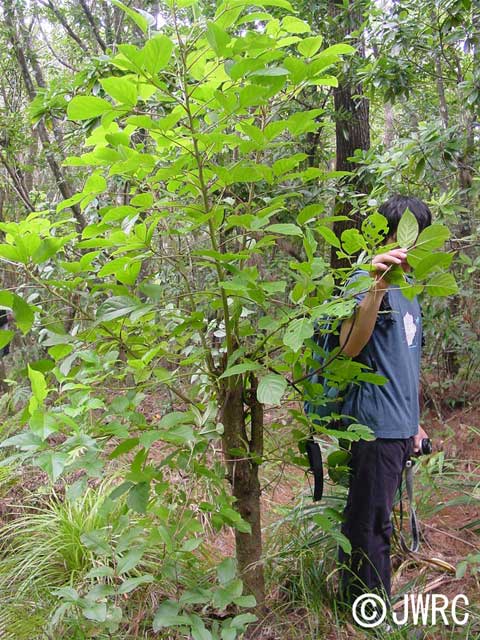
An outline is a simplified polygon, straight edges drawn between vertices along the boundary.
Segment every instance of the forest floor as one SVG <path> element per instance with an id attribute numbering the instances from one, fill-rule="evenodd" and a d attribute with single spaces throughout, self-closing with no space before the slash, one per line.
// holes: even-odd
<path id="1" fill-rule="evenodd" d="M 451 599 L 458 594 L 465 594 L 478 611 L 480 574 L 474 574 L 469 568 L 463 578 L 455 578 L 456 566 L 469 555 L 480 552 L 480 520 L 473 529 L 466 526 L 480 517 L 478 507 L 466 505 L 463 499 L 473 492 L 466 480 L 477 477 L 476 497 L 480 498 L 478 480 L 480 474 L 480 410 L 471 403 L 454 409 L 443 405 L 424 413 L 423 425 L 434 443 L 435 453 L 444 452 L 443 468 L 438 458 L 433 471 L 427 458 L 423 459 L 416 474 L 417 511 L 421 522 L 422 542 L 419 554 L 404 554 L 396 544 L 393 555 L 393 592 L 397 594 L 421 591 L 442 594 Z M 355 629 L 344 617 L 339 619 L 329 608 L 326 599 L 320 636 L 312 632 L 309 614 L 302 606 L 278 601 L 282 585 L 276 584 L 270 591 L 271 622 L 267 617 L 255 636 L 256 640 L 297 640 L 299 635 L 306 639 L 345 640 L 366 638 L 364 633 Z M 262 476 L 263 490 L 262 496 L 266 545 L 268 551 L 269 526 L 290 508 L 297 504 L 301 495 L 308 501 L 309 484 L 304 469 L 280 462 Z M 47 484 L 47 477 L 37 470 L 21 469 L 22 476 L 2 496 L 0 502 L 0 523 L 14 517 L 26 494 L 32 496 L 40 486 Z M 267 436 L 270 448 L 288 446 L 289 422 L 289 408 L 299 408 L 292 404 L 266 411 Z M 216 555 L 228 556 L 234 554 L 234 535 L 232 530 L 224 529 L 221 533 L 211 537 L 211 546 Z M 146 397 L 141 410 L 153 421 L 159 417 L 164 399 L 153 397 Z M 461 637 L 436 632 L 426 637 L 430 640 Z M 268 431 L 271 424 L 277 425 L 273 433 Z"/>
<path id="2" fill-rule="evenodd" d="M 473 530 L 466 526 L 480 518 L 478 506 L 464 504 L 471 490 L 464 482 L 467 477 L 477 478 L 476 496 L 480 499 L 480 411 L 474 403 L 455 408 L 438 401 L 435 407 L 424 412 L 422 423 L 433 443 L 435 453 L 444 452 L 444 463 L 438 470 L 422 473 L 422 467 L 429 464 L 425 457 L 416 474 L 415 486 L 418 517 L 421 523 L 421 546 L 418 553 L 405 554 L 396 544 L 392 553 L 393 573 L 392 578 L 393 594 L 420 593 L 443 594 L 451 601 L 458 594 L 466 595 L 470 604 L 480 605 L 480 575 L 467 570 L 465 577 L 456 578 L 456 566 L 470 555 L 480 553 L 480 520 Z M 297 504 L 300 496 L 310 491 L 306 473 L 300 467 L 283 464 L 263 478 L 263 525 L 266 529 L 287 509 Z M 297 640 L 299 633 L 310 639 L 306 613 L 301 609 L 281 607 L 282 617 L 289 617 L 288 624 L 280 623 L 277 608 L 278 584 L 274 593 L 270 594 L 273 623 L 264 622 L 254 640 Z M 321 630 L 324 640 L 361 640 L 367 636 L 346 621 L 340 626 L 334 613 L 327 609 L 324 614 L 328 625 Z M 274 447 L 287 445 L 289 430 L 289 408 L 300 408 L 296 403 L 265 411 L 265 424 L 284 425 L 284 429 L 276 430 L 272 437 L 275 443 Z M 235 554 L 234 531 L 225 529 L 212 540 L 212 547 L 226 556 Z M 462 638 L 462 633 L 451 636 L 451 630 L 443 629 L 445 635 L 438 630 L 429 633 L 426 637 L 430 640 L 455 637 Z M 401 607 L 397 615 L 403 616 Z"/>

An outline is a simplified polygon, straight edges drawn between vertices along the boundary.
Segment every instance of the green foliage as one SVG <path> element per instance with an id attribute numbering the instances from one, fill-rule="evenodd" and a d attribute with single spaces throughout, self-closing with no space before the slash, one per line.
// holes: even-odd
<path id="1" fill-rule="evenodd" d="M 339 292 L 334 283 L 362 267 L 368 268 L 388 229 L 381 214 L 365 209 L 360 230 L 349 229 L 337 238 L 324 211 L 335 180 L 345 175 L 314 165 L 302 147 L 326 125 L 325 109 L 317 107 L 325 87 L 336 86 L 340 65 L 355 49 L 342 42 L 322 49 L 323 39 L 282 0 L 255 3 L 262 10 L 260 19 L 245 1 L 223 3 L 201 15 L 198 4 L 187 1 L 160 6 L 167 19 L 160 34 L 150 16 L 114 0 L 144 35 L 115 47 L 77 81 L 76 93 L 65 106 L 70 128 L 82 141 L 82 149 L 67 159 L 64 165 L 87 176 L 79 190 L 54 208 L 29 214 L 23 221 L 0 223 L 4 235 L 0 255 L 32 284 L 33 294 L 0 292 L 0 303 L 14 310 L 18 326 L 25 334 L 34 328 L 48 366 L 37 368 L 32 361 L 25 371 L 33 391 L 22 416 L 26 428 L 1 443 L 10 456 L 6 463 L 32 463 L 46 472 L 51 483 L 76 475 L 95 483 L 117 465 L 120 481 L 89 522 L 87 503 L 54 503 L 38 518 L 19 520 L 6 534 L 18 565 L 39 568 L 28 578 L 21 570 L 15 578 L 21 593 L 42 592 L 53 628 L 115 634 L 124 622 L 123 601 L 161 584 L 163 600 L 144 624 L 154 630 L 227 640 L 240 636 L 252 618 L 252 604 L 229 560 L 219 565 L 216 583 L 191 586 L 188 572 L 205 550 L 202 532 L 232 527 L 242 534 L 252 531 L 225 490 L 225 466 L 218 458 L 221 437 L 226 455 L 256 467 L 265 457 L 242 432 L 232 448 L 218 410 L 238 386 L 246 403 L 276 405 L 295 397 L 287 379 L 301 378 L 310 360 L 314 320 L 328 316 L 338 322 L 352 314 L 354 291 Z M 400 223 L 398 242 L 408 247 L 413 279 L 398 278 L 406 294 L 450 295 L 458 290 L 449 269 L 452 255 L 437 251 L 448 238 L 448 229 L 438 224 L 420 233 L 408 212 Z M 357 364 L 338 357 L 326 373 L 340 386 L 356 380 L 383 381 Z M 334 526 L 339 514 L 318 512 L 312 519 L 322 541 L 348 546 Z M 324 425 L 316 430 L 333 442 L 369 437 L 365 426 L 354 425 L 344 433 Z M 350 264 L 343 272 L 333 272 L 320 254 L 329 244 Z M 293 412 L 293 442 L 301 446 L 312 425 L 303 415 Z M 333 454 L 328 463 L 332 479 L 339 479 L 345 470 L 344 460 Z M 160 396 L 158 413 L 148 414 L 143 404 L 147 393 Z M 42 94 L 32 107 L 35 118 L 55 102 Z M 381 157 L 369 165 L 382 176 L 396 168 Z M 293 105 L 307 94 L 314 97 L 315 108 L 296 111 Z M 80 232 L 71 217 L 71 207 L 80 209 L 87 223 Z M 40 544 L 31 547 L 21 537 L 22 525 Z M 221 622 L 207 616 L 210 609 L 229 613 Z M 75 526 L 60 512 L 76 508 Z M 253 429 L 253 409 L 246 411 L 246 431 Z M 285 241 L 296 258 L 276 252 Z M 418 170 L 419 154 L 403 163 Z M 51 548 L 46 520 L 52 521 Z M 12 563 L 4 574 L 14 578 Z M 20 536 L 17 560 L 13 546 Z"/>

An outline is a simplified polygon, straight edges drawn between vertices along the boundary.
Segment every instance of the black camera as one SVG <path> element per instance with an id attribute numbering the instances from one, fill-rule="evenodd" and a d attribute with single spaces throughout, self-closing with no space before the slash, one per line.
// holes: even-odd
<path id="1" fill-rule="evenodd" d="M 414 454 L 417 456 L 426 455 L 430 455 L 433 451 L 432 441 L 428 438 L 422 438 L 420 446 L 420 450 Z"/>

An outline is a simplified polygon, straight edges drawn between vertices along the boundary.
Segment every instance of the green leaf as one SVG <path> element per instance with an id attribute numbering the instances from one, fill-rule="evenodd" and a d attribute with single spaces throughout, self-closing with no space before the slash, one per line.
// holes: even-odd
<path id="1" fill-rule="evenodd" d="M 433 224 L 423 230 L 420 234 L 415 244 L 415 248 L 427 249 L 429 250 L 441 248 L 450 236 L 450 232 L 448 228 L 441 224 Z"/>
<path id="2" fill-rule="evenodd" d="M 127 498 L 127 504 L 129 508 L 138 513 L 142 514 L 146 514 L 149 497 L 149 493 L 150 489 L 149 483 L 145 482 L 141 482 L 134 485 L 129 491 Z"/>
<path id="3" fill-rule="evenodd" d="M 156 613 L 153 620 L 153 632 L 159 632 L 163 628 L 183 624 L 187 621 L 186 617 L 179 615 L 180 609 L 180 604 L 171 600 L 167 600 L 161 604 Z"/>
<path id="4" fill-rule="evenodd" d="M 207 31 L 206 33 L 207 39 L 210 45 L 217 55 L 222 56 L 226 54 L 228 50 L 227 47 L 231 39 L 228 33 L 227 33 L 216 24 L 214 22 L 210 22 L 207 27 Z"/>
<path id="5" fill-rule="evenodd" d="M 226 584 L 235 578 L 236 574 L 236 560 L 233 558 L 225 558 L 217 567 L 217 574 L 218 580 L 220 584 Z"/>
<path id="6" fill-rule="evenodd" d="M 292 223 L 279 223 L 277 224 L 272 224 L 265 227 L 266 231 L 283 235 L 298 236 L 303 237 L 303 233 L 301 229 L 296 225 Z"/>
<path id="7" fill-rule="evenodd" d="M 219 379 L 241 374 L 250 371 L 255 371 L 262 368 L 259 364 L 253 362 L 247 361 L 249 362 L 244 362 L 240 364 L 229 367 L 219 376 Z"/>
<path id="8" fill-rule="evenodd" d="M 106 602 L 91 602 L 85 600 L 85 602 L 89 603 L 82 606 L 82 612 L 84 617 L 90 620 L 98 622 L 105 622 L 107 618 L 107 606 Z"/>
<path id="9" fill-rule="evenodd" d="M 397 230 L 397 241 L 400 247 L 407 249 L 413 246 L 415 243 L 419 234 L 419 228 L 417 220 L 413 213 L 407 208 L 404 212 L 400 219 Z"/>
<path id="10" fill-rule="evenodd" d="M 105 322 L 125 316 L 136 311 L 140 316 L 150 311 L 152 307 L 143 303 L 136 299 L 125 296 L 114 296 L 102 304 L 97 311 L 97 320 L 101 322 Z"/>
<path id="11" fill-rule="evenodd" d="M 311 31 L 309 24 L 303 20 L 293 16 L 285 16 L 282 21 L 282 29 L 290 33 L 307 33 Z"/>
<path id="12" fill-rule="evenodd" d="M 138 97 L 136 85 L 131 81 L 126 78 L 117 76 L 111 76 L 113 77 L 104 78 L 99 81 L 105 91 L 120 104 L 126 104 L 132 107 L 136 105 Z"/>
<path id="13" fill-rule="evenodd" d="M 151 75 L 155 76 L 168 65 L 174 48 L 173 42 L 166 35 L 159 35 L 147 41 L 147 42 L 143 49 L 144 53 L 144 59 L 143 66 Z"/>
<path id="14" fill-rule="evenodd" d="M 47 386 L 46 381 L 44 376 L 41 372 L 31 368 L 28 364 L 28 376 L 30 380 L 33 394 L 38 403 L 38 404 L 42 404 L 47 396 Z"/>
<path id="15" fill-rule="evenodd" d="M 383 241 L 387 237 L 388 229 L 388 222 L 382 214 L 375 212 L 367 217 L 362 223 L 361 228 L 362 233 L 366 241 L 371 245 L 375 245 Z"/>
<path id="16" fill-rule="evenodd" d="M 85 120 L 97 117 L 112 110 L 112 104 L 106 100 L 93 96 L 78 96 L 73 98 L 68 104 L 67 109 L 67 115 L 70 120 Z"/>
<path id="17" fill-rule="evenodd" d="M 214 594 L 213 601 L 214 606 L 220 608 L 218 609 L 223 609 L 233 602 L 235 598 L 241 597 L 243 590 L 243 582 L 239 579 L 234 579 L 227 584 L 215 590 Z"/>
<path id="18" fill-rule="evenodd" d="M 440 297 L 451 295 L 458 292 L 458 286 L 453 275 L 450 273 L 441 273 L 435 275 L 426 283 L 425 288 L 428 293 L 433 296 Z"/>
<path id="19" fill-rule="evenodd" d="M 143 15 L 127 6 L 119 0 L 111 0 L 114 5 L 122 9 L 137 25 L 143 33 L 147 33 L 148 28 L 149 24 L 147 19 Z"/>
<path id="20" fill-rule="evenodd" d="M 118 560 L 117 567 L 117 573 L 120 575 L 124 573 L 127 573 L 137 566 L 144 553 L 144 547 L 139 547 L 131 550 L 124 556 Z"/>
<path id="21" fill-rule="evenodd" d="M 257 391 L 257 397 L 258 401 L 264 404 L 279 405 L 282 397 L 287 387 L 287 380 L 282 376 L 272 373 L 262 377 L 259 383 Z"/>
<path id="22" fill-rule="evenodd" d="M 452 261 L 453 257 L 453 253 L 431 253 L 420 260 L 414 270 L 415 276 L 419 279 L 423 279 L 432 271 L 440 269 L 448 269 Z"/>
<path id="23" fill-rule="evenodd" d="M 52 482 L 56 482 L 64 470 L 68 460 L 68 457 L 66 453 L 51 451 L 46 451 L 39 456 L 37 460 L 38 465 L 48 474 Z"/>
<path id="24" fill-rule="evenodd" d="M 15 335 L 13 331 L 9 330 L 0 330 L 0 349 L 1 349 L 11 342 L 14 336 Z"/>
<path id="25" fill-rule="evenodd" d="M 145 574 L 140 576 L 127 579 L 118 587 L 118 594 L 125 594 L 129 593 L 134 590 L 139 586 L 144 584 L 148 584 L 154 582 L 154 576 L 150 574 Z"/>
<path id="26" fill-rule="evenodd" d="M 20 296 L 13 294 L 12 299 L 12 306 L 15 317 L 15 323 L 25 335 L 31 328 L 34 320 L 34 311 L 31 305 L 24 301 Z"/>
<path id="27" fill-rule="evenodd" d="M 109 543 L 106 539 L 106 532 L 99 530 L 95 530 L 82 534 L 80 537 L 81 542 L 88 549 L 92 551 L 97 555 L 102 556 L 110 556 L 112 552 L 111 547 Z"/>
<path id="28" fill-rule="evenodd" d="M 328 227 L 324 226 L 317 226 L 316 231 L 331 245 L 335 247 L 340 248 L 340 242 L 332 229 Z"/>
<path id="29" fill-rule="evenodd" d="M 363 238 L 357 229 L 348 229 L 342 232 L 341 237 L 342 247 L 345 252 L 350 255 L 355 253 L 362 249 L 367 249 L 366 244 Z"/>
<path id="30" fill-rule="evenodd" d="M 132 259 L 124 257 L 120 257 L 107 262 L 98 273 L 98 277 L 114 274 L 117 280 L 123 284 L 130 286 L 134 284 L 139 274 L 141 267 L 141 262 L 137 261 L 135 263 Z"/>
<path id="31" fill-rule="evenodd" d="M 319 35 L 313 37 L 305 38 L 296 46 L 300 54 L 306 57 L 311 57 L 315 55 L 320 48 L 322 44 L 323 40 L 323 36 Z"/>
<path id="32" fill-rule="evenodd" d="M 314 332 L 312 320 L 305 318 L 297 319 L 290 323 L 284 335 L 283 342 L 286 346 L 290 347 L 295 353 L 302 347 L 304 340 L 310 338 Z"/>

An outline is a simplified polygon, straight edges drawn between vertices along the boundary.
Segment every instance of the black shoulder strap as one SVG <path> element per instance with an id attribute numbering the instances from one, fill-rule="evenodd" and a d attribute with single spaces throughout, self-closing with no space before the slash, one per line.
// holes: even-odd
<path id="1" fill-rule="evenodd" d="M 314 482 L 313 500 L 318 501 L 322 499 L 324 485 L 323 464 L 320 446 L 314 439 L 312 434 L 306 444 L 306 451 L 310 465 L 310 470 L 313 476 Z"/>

